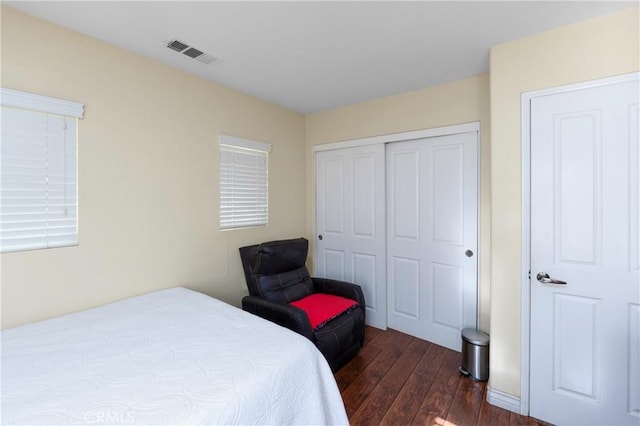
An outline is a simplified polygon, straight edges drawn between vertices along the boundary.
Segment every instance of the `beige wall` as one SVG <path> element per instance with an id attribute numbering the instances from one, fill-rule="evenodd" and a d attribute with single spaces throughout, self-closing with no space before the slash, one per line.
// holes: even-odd
<path id="1" fill-rule="evenodd" d="M 454 82 L 344 107 L 307 116 L 307 234 L 313 235 L 314 188 L 313 177 L 313 145 L 372 136 L 403 132 L 471 122 L 480 122 L 480 228 L 479 251 L 480 273 L 480 327 L 489 332 L 490 268 L 490 174 L 489 116 L 489 74 L 484 74 Z"/>
<path id="2" fill-rule="evenodd" d="M 491 339 L 490 352 L 491 387 L 518 396 L 520 391 L 521 216 L 521 128 L 520 124 L 521 94 L 525 92 L 636 71 L 639 67 L 640 36 L 638 26 L 640 17 L 638 8 L 628 10 L 557 29 L 497 46 L 492 48 L 490 65 L 491 79 L 491 236 L 492 246 Z"/>
<path id="3" fill-rule="evenodd" d="M 158 289 L 181 285 L 205 292 L 237 305 L 246 290 L 237 249 L 241 245 L 269 239 L 305 235 L 305 121 L 304 116 L 212 83 L 8 8 L 2 6 L 2 87 L 26 91 L 85 103 L 85 118 L 79 121 L 79 247 L 1 254 L 2 316 L 3 328 L 70 312 Z M 218 230 L 218 163 L 217 136 L 219 132 L 272 143 L 273 149 L 270 159 L 270 222 L 268 227 L 222 232 Z"/>

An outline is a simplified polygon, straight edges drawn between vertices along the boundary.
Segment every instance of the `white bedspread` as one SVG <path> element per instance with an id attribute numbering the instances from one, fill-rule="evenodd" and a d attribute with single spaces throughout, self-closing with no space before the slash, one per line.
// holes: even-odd
<path id="1" fill-rule="evenodd" d="M 335 381 L 324 358 L 311 342 L 299 335 L 208 296 L 182 288 L 173 288 L 129 299 L 93 309 L 3 331 L 1 372 L 2 424 L 257 424 L 269 425 L 290 424 L 348 424 L 345 409 Z"/>

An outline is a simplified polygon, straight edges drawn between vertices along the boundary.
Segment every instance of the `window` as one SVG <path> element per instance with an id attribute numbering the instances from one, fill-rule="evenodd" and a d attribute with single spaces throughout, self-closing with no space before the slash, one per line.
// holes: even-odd
<path id="1" fill-rule="evenodd" d="M 0 141 L 0 252 L 6 252 L 78 245 L 77 163 L 76 156 L 77 119 L 83 115 L 83 104 L 1 88 L 1 113 L 2 127 Z"/>
<path id="2" fill-rule="evenodd" d="M 266 225 L 268 221 L 268 154 L 271 150 L 270 144 L 243 139 L 225 135 L 220 135 L 220 229 L 229 229 Z"/>

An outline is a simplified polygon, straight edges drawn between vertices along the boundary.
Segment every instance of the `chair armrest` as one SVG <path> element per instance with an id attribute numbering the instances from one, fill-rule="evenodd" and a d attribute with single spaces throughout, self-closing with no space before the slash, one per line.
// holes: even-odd
<path id="1" fill-rule="evenodd" d="M 355 284 L 336 280 L 314 277 L 313 280 L 316 291 L 324 293 L 337 295 L 357 301 L 364 313 L 366 311 L 366 307 L 364 295 L 360 286 Z"/>
<path id="2" fill-rule="evenodd" d="M 303 310 L 291 305 L 273 302 L 258 296 L 245 296 L 242 300 L 242 308 L 246 311 L 287 328 L 306 337 L 313 342 L 314 341 L 313 334 L 308 316 Z"/>

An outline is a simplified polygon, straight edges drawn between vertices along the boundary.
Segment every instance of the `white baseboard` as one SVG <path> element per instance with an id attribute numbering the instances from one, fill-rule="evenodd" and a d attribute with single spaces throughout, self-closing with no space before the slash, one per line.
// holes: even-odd
<path id="1" fill-rule="evenodd" d="M 492 405 L 508 410 L 515 413 L 520 414 L 521 405 L 520 402 L 520 397 L 509 394 L 487 386 L 487 402 Z"/>

